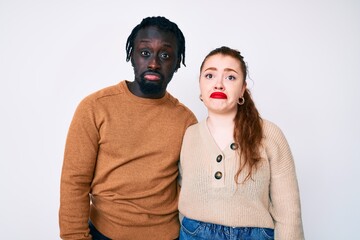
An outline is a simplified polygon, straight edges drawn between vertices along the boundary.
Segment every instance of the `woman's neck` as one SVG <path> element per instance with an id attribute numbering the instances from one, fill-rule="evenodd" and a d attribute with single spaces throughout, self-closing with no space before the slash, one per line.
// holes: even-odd
<path id="1" fill-rule="evenodd" d="M 228 145 L 233 142 L 234 122 L 234 117 L 236 116 L 230 115 L 224 115 L 212 114 L 210 112 L 206 122 L 209 130 L 219 148 L 222 150 Z"/>

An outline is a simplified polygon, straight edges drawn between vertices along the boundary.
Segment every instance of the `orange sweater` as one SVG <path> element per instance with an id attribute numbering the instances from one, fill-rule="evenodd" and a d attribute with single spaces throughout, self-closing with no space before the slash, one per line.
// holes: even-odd
<path id="1" fill-rule="evenodd" d="M 178 200 L 178 190 L 177 181 L 179 156 L 183 135 L 187 127 L 195 123 L 196 119 L 191 111 L 168 93 L 162 99 L 149 99 L 137 97 L 130 93 L 124 80 L 121 83 L 101 90 L 85 98 L 78 106 L 69 129 L 65 150 L 61 181 L 61 193 L 59 217 L 60 229 L 60 235 L 62 239 L 90 239 L 88 224 L 89 217 L 100 232 L 112 239 L 150 239 L 175 239 L 178 235 L 179 227 L 177 206 Z"/>

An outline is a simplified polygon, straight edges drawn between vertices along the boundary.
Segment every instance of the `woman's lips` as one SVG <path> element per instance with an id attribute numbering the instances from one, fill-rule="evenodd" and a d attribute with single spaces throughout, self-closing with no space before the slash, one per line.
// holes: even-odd
<path id="1" fill-rule="evenodd" d="M 221 92 L 213 92 L 210 96 L 210 98 L 223 99 L 227 99 L 227 95 Z"/>

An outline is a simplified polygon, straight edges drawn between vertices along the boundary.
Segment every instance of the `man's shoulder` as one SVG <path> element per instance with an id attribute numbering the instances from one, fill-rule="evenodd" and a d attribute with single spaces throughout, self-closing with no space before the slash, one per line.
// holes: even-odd
<path id="1" fill-rule="evenodd" d="M 174 107 L 178 107 L 186 111 L 192 112 L 186 105 L 179 101 L 179 99 L 178 99 L 169 93 L 168 94 L 168 102 Z"/>
<path id="2" fill-rule="evenodd" d="M 124 93 L 124 90 L 122 86 L 122 82 L 121 82 L 114 85 L 108 86 L 91 93 L 85 97 L 84 98 L 82 101 L 87 103 L 96 102 L 102 99 L 120 95 L 120 94 Z"/>
<path id="3" fill-rule="evenodd" d="M 168 94 L 168 101 L 170 105 L 171 103 L 171 107 L 175 109 L 175 108 L 188 114 L 195 118 L 196 118 L 194 113 L 193 113 L 191 109 L 181 102 L 176 98 L 170 94 Z"/>
<path id="4" fill-rule="evenodd" d="M 117 84 L 105 87 L 94 92 L 87 96 L 87 98 L 98 99 L 100 99 L 106 97 L 110 97 L 116 95 L 118 95 L 124 92 L 124 90 L 122 86 L 122 82 L 118 83 Z"/>

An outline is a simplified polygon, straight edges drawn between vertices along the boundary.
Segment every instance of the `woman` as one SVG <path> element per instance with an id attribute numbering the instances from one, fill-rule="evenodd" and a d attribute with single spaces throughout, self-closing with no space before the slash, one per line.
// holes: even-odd
<path id="1" fill-rule="evenodd" d="M 289 146 L 281 130 L 274 124 L 261 118 L 246 86 L 247 67 L 239 51 L 226 47 L 221 47 L 210 52 L 205 58 L 200 69 L 200 98 L 208 109 L 208 117 L 203 121 L 188 128 L 184 136 L 180 159 L 181 189 L 179 203 L 179 212 L 183 215 L 180 238 L 184 240 L 191 239 L 240 239 L 255 240 L 268 239 L 293 240 L 304 239 L 302 224 L 299 192 L 294 163 Z"/>

